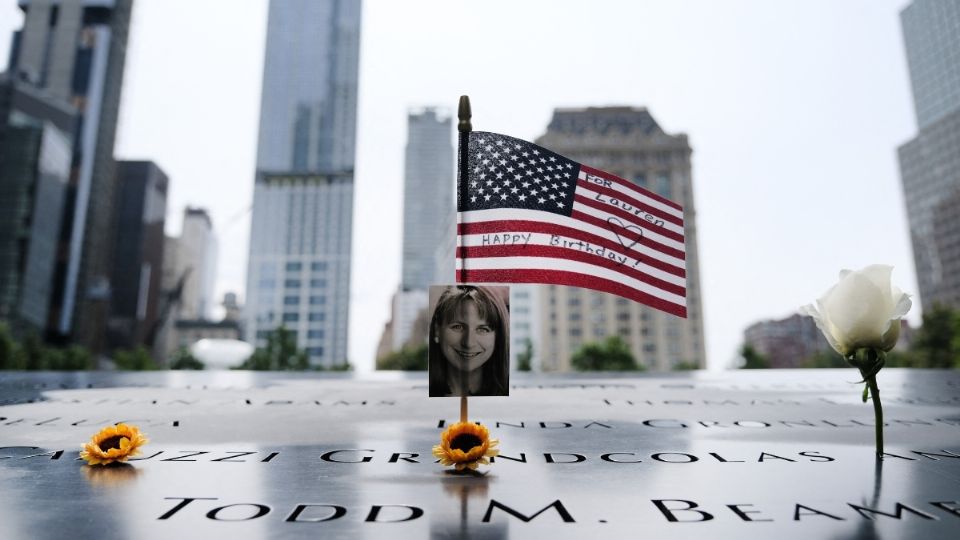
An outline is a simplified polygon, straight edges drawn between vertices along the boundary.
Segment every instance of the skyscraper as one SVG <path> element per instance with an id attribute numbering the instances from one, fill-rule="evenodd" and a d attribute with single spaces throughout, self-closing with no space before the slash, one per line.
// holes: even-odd
<path id="1" fill-rule="evenodd" d="M 71 338 L 97 350 L 101 347 L 109 304 L 116 183 L 114 172 L 113 151 L 129 24 L 133 0 L 19 0 L 19 6 L 25 13 L 23 29 L 14 34 L 9 71 L 12 77 L 42 90 L 50 99 L 73 106 L 80 117 L 61 233 L 54 305 L 49 314 L 51 335 Z"/>
<path id="2" fill-rule="evenodd" d="M 405 158 L 404 201 L 403 212 L 403 250 L 401 290 L 426 290 L 430 284 L 437 283 L 434 265 L 435 250 L 450 231 L 442 229 L 444 224 L 455 214 L 453 188 L 455 177 L 453 169 L 452 120 L 449 115 L 440 115 L 436 109 L 427 108 L 419 111 L 411 111 L 408 117 L 408 134 Z"/>
<path id="3" fill-rule="evenodd" d="M 117 163 L 118 189 L 116 235 L 111 297 L 111 312 L 108 325 L 111 347 L 131 348 L 144 343 L 156 320 L 160 301 L 164 246 L 164 233 L 168 180 L 166 174 L 152 161 L 121 161 Z"/>
<path id="4" fill-rule="evenodd" d="M 937 303 L 960 309 L 960 3 L 953 0 L 915 0 L 900 12 L 918 127 L 918 135 L 898 149 L 901 173 L 921 302 L 923 308 L 928 309 Z"/>
<path id="5" fill-rule="evenodd" d="M 332 365 L 347 361 L 347 346 L 357 93 L 361 0 L 271 0 L 269 10 L 246 296 L 245 337 L 257 346 L 265 344 L 267 334 L 282 324 L 296 333 L 298 347 L 306 349 L 312 365 Z"/>
<path id="6" fill-rule="evenodd" d="M 203 208 L 186 207 L 184 211 L 182 231 L 177 243 L 177 275 L 186 275 L 180 303 L 179 317 L 189 319 L 207 319 L 212 317 L 211 311 L 216 303 L 214 287 L 215 283 L 217 256 L 217 241 L 209 213 Z"/>
<path id="7" fill-rule="evenodd" d="M 185 339 L 180 333 L 181 327 L 193 328 L 206 325 L 212 316 L 211 309 L 214 304 L 214 282 L 216 269 L 217 245 L 211 218 L 204 208 L 187 207 L 184 211 L 180 237 L 164 237 L 163 242 L 163 266 L 161 283 L 164 299 L 160 308 L 160 315 L 154 347 L 155 356 L 163 362 Z"/>
<path id="8" fill-rule="evenodd" d="M 539 308 L 530 311 L 539 318 L 539 324 L 532 325 L 539 333 L 539 339 L 534 340 L 534 353 L 539 359 L 540 368 L 545 371 L 568 371 L 572 354 L 586 341 L 601 341 L 615 334 L 628 343 L 637 361 L 648 369 L 667 370 L 679 365 L 704 367 L 705 363 L 696 226 L 696 214 L 693 196 L 690 157 L 692 151 L 685 134 L 674 135 L 666 134 L 645 108 L 606 107 L 556 110 L 545 134 L 537 140 L 538 144 L 565 156 L 620 176 L 682 205 L 684 209 L 687 285 L 687 319 L 682 319 L 631 301 L 605 293 L 564 286 L 543 286 L 539 292 Z M 522 314 L 518 314 L 513 321 L 522 320 Z"/>
<path id="9" fill-rule="evenodd" d="M 49 312 L 52 304 L 56 257 L 71 166 L 73 135 L 76 117 L 72 107 L 49 99 L 38 89 L 27 83 L 19 83 L 6 77 L 0 77 L 0 210 L 0 319 L 8 322 L 17 334 L 42 336 L 46 331 Z"/>
<path id="10" fill-rule="evenodd" d="M 412 335 L 416 320 L 427 307 L 429 285 L 452 282 L 453 250 L 449 251 L 450 271 L 449 275 L 438 275 L 437 250 L 455 231 L 448 225 L 453 222 L 455 214 L 453 193 L 454 175 L 453 167 L 452 120 L 450 116 L 430 107 L 410 111 L 408 118 L 408 133 L 405 157 L 401 283 L 392 300 L 390 348 L 397 351 L 412 338 L 422 338 Z"/>

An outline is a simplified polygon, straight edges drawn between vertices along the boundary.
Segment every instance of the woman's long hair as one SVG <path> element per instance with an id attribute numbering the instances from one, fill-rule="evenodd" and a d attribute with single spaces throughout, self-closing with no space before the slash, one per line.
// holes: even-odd
<path id="1" fill-rule="evenodd" d="M 501 298 L 486 287 L 466 285 L 448 286 L 439 298 L 430 323 L 428 358 L 431 364 L 429 371 L 430 396 L 446 396 L 452 394 L 448 382 L 448 369 L 449 363 L 443 354 L 439 338 L 441 328 L 447 324 L 457 316 L 465 303 L 471 301 L 475 303 L 479 316 L 495 329 L 495 343 L 494 350 L 490 358 L 482 367 L 482 385 L 476 395 L 508 395 L 509 373 L 508 350 L 509 338 L 508 315 L 506 306 Z"/>

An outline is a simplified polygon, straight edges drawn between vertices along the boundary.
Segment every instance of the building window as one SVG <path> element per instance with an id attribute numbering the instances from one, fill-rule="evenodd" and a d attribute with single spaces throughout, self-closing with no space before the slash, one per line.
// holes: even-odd
<path id="1" fill-rule="evenodd" d="M 568 305 L 571 306 L 579 306 L 580 304 L 580 299 L 578 298 L 569 298 L 568 301 Z"/>
<path id="2" fill-rule="evenodd" d="M 310 282 L 310 287 L 313 288 L 325 288 L 327 285 L 327 280 L 323 279 L 311 279 Z"/>
<path id="3" fill-rule="evenodd" d="M 287 272 L 296 272 L 301 270 L 302 266 L 303 265 L 299 262 L 290 262 L 286 263 L 285 268 Z"/>
<path id="4" fill-rule="evenodd" d="M 311 265 L 311 270 L 314 271 L 325 271 L 327 268 L 327 263 L 325 262 L 312 262 Z"/>
<path id="5" fill-rule="evenodd" d="M 326 297 L 324 296 L 318 296 L 314 295 L 316 296 L 310 296 L 309 301 L 310 305 L 322 305 L 326 303 Z"/>
<path id="6" fill-rule="evenodd" d="M 283 316 L 283 322 L 295 322 L 299 321 L 299 314 L 295 313 L 284 313 Z"/>
<path id="7" fill-rule="evenodd" d="M 671 187 L 670 177 L 666 174 L 662 173 L 657 175 L 656 179 L 656 183 L 654 187 L 655 192 L 663 197 L 672 198 Z"/>
<path id="8" fill-rule="evenodd" d="M 323 347 L 309 347 L 306 351 L 309 357 L 322 357 L 324 351 Z"/>
<path id="9" fill-rule="evenodd" d="M 261 340 L 266 340 L 271 332 L 272 331 L 266 330 L 258 330 L 256 333 L 256 339 Z"/>
<path id="10" fill-rule="evenodd" d="M 644 352 L 649 353 L 655 353 L 657 349 L 655 344 L 651 343 L 649 343 L 644 345 L 643 350 Z"/>
<path id="11" fill-rule="evenodd" d="M 288 279 L 284 281 L 284 284 L 285 288 L 300 288 L 301 284 L 301 281 L 297 279 Z"/>
<path id="12" fill-rule="evenodd" d="M 571 321 L 577 321 L 581 320 L 581 313 L 579 312 L 570 312 L 568 318 Z"/>
<path id="13" fill-rule="evenodd" d="M 571 328 L 569 332 L 570 337 L 571 336 L 581 336 L 582 332 L 580 328 Z"/>
<path id="14" fill-rule="evenodd" d="M 616 317 L 618 321 L 629 321 L 630 319 L 630 313 L 628 312 L 618 312 Z"/>
<path id="15" fill-rule="evenodd" d="M 646 188 L 647 186 L 647 179 L 645 173 L 638 173 L 633 176 L 632 180 L 635 185 Z"/>
<path id="16" fill-rule="evenodd" d="M 308 336 L 307 334 L 308 339 L 322 339 L 325 337 L 324 330 L 308 330 Z"/>
<path id="17" fill-rule="evenodd" d="M 618 334 L 623 337 L 629 337 L 630 335 L 630 328 L 626 327 L 620 327 L 618 330 Z"/>
<path id="18" fill-rule="evenodd" d="M 299 303 L 299 297 L 295 296 L 285 296 L 284 299 L 284 305 L 298 305 Z"/>
<path id="19" fill-rule="evenodd" d="M 324 321 L 325 319 L 325 313 L 321 312 L 319 313 L 310 313 L 308 316 L 308 320 L 313 322 L 320 321 Z"/>

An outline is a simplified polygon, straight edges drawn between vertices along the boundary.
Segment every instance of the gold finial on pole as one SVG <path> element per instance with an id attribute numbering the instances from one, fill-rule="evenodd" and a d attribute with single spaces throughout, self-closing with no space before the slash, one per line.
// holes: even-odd
<path id="1" fill-rule="evenodd" d="M 459 98 L 458 113 L 458 132 L 468 132 L 472 131 L 471 118 L 471 109 L 469 97 L 467 95 L 463 95 Z"/>

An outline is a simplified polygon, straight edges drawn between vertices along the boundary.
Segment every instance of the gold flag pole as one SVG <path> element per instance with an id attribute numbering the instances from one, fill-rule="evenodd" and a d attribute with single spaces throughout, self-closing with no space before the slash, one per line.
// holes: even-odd
<path id="1" fill-rule="evenodd" d="M 458 130 L 459 134 L 458 155 L 458 188 L 457 211 L 461 214 L 466 208 L 468 199 L 469 153 L 469 137 L 472 130 L 470 100 L 466 94 L 459 97 L 458 110 Z M 461 384 L 462 394 L 460 401 L 460 422 L 468 422 L 468 397 L 469 389 L 466 371 L 461 371 Z M 466 263 L 466 257 L 461 256 L 461 272 L 459 282 L 468 283 Z M 458 227 L 461 220 L 458 218 Z"/>

